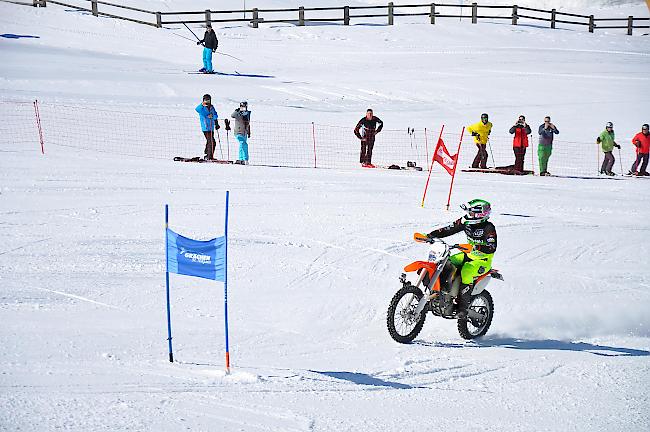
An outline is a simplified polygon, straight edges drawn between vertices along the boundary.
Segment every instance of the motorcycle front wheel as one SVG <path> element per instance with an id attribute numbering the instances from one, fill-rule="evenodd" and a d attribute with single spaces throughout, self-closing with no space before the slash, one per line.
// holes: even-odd
<path id="1" fill-rule="evenodd" d="M 464 339 L 474 339 L 482 336 L 486 334 L 491 324 L 494 311 L 494 307 L 492 298 L 489 291 L 485 290 L 480 293 L 472 297 L 468 310 L 469 309 L 477 314 L 468 314 L 468 318 L 458 319 L 457 326 L 460 336 Z M 480 314 L 480 317 L 473 317 Z"/>
<path id="2" fill-rule="evenodd" d="M 400 343 L 408 343 L 412 342 L 422 329 L 425 321 L 427 309 L 425 308 L 420 314 L 416 315 L 415 310 L 424 293 L 418 288 L 410 284 L 402 287 L 393 297 L 390 303 L 387 314 L 387 326 L 390 336 L 396 341 Z"/>

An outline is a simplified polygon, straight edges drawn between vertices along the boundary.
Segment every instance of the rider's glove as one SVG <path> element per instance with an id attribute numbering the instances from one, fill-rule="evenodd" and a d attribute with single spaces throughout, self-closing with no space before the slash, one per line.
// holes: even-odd
<path id="1" fill-rule="evenodd" d="M 434 233 L 436 232 L 431 232 L 426 235 L 427 238 L 430 239 L 438 238 L 438 236 Z"/>

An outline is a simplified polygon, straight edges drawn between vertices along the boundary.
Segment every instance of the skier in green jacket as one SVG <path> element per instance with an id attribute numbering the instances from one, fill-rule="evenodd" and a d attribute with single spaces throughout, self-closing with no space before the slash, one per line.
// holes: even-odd
<path id="1" fill-rule="evenodd" d="M 607 122 L 605 130 L 597 137 L 596 142 L 600 144 L 603 152 L 604 152 L 604 159 L 599 173 L 611 176 L 616 175 L 611 171 L 615 161 L 612 151 L 615 146 L 620 149 L 620 145 L 615 142 L 615 135 L 612 122 Z"/>

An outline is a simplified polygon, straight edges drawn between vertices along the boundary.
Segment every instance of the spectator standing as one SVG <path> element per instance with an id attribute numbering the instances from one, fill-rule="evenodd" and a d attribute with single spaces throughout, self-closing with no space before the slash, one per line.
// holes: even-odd
<path id="1" fill-rule="evenodd" d="M 629 174 L 640 176 L 648 176 L 647 168 L 650 155 L 650 133 L 648 124 L 644 124 L 641 131 L 635 135 L 632 141 L 636 148 L 636 159 L 632 166 Z M 640 169 L 637 169 L 641 163 Z"/>
<path id="2" fill-rule="evenodd" d="M 543 125 L 540 125 L 538 130 L 539 136 L 538 156 L 540 168 L 540 176 L 546 176 L 551 174 L 547 170 L 548 161 L 551 155 L 554 136 L 555 134 L 559 134 L 559 131 L 553 123 L 551 123 L 551 117 L 545 116 Z"/>
<path id="3" fill-rule="evenodd" d="M 604 159 L 600 171 L 601 174 L 612 176 L 616 175 L 611 171 L 615 161 L 614 156 L 612 152 L 614 147 L 621 148 L 615 141 L 615 135 L 612 121 L 606 123 L 606 128 L 597 138 L 596 142 L 600 144 L 601 148 L 604 153 Z"/>
<path id="4" fill-rule="evenodd" d="M 509 130 L 510 134 L 514 134 L 513 143 L 513 150 L 515 155 L 514 174 L 523 174 L 524 170 L 524 160 L 527 146 L 529 145 L 528 140 L 528 136 L 532 132 L 530 127 L 525 120 L 525 116 L 520 115 L 517 122 Z"/>
<path id="5" fill-rule="evenodd" d="M 235 119 L 234 134 L 239 143 L 239 159 L 234 163 L 245 165 L 249 165 L 249 156 L 247 138 L 250 138 L 251 134 L 250 123 L 251 113 L 248 109 L 248 105 L 246 101 L 242 101 L 239 107 L 232 113 L 231 117 Z"/>
<path id="6" fill-rule="evenodd" d="M 209 160 L 214 159 L 214 151 L 216 147 L 216 143 L 214 137 L 214 130 L 219 128 L 218 119 L 218 115 L 214 107 L 211 103 L 211 97 L 209 94 L 205 94 L 202 99 L 202 103 L 197 106 L 195 110 L 199 115 L 203 133 L 206 139 L 206 143 L 204 151 L 204 159 Z"/>
<path id="7" fill-rule="evenodd" d="M 383 128 L 383 121 L 373 114 L 373 110 L 369 108 L 367 111 L 365 116 L 359 120 L 354 130 L 355 135 L 361 140 L 360 163 L 365 167 L 370 167 L 375 168 L 372 164 L 372 153 L 375 141 L 376 134 L 380 133 Z"/>
<path id="8" fill-rule="evenodd" d="M 471 167 L 476 168 L 486 169 L 487 167 L 488 154 L 486 148 L 493 124 L 488 121 L 488 113 L 482 113 L 480 122 L 468 126 L 467 130 L 473 137 L 478 150 Z"/>
<path id="9" fill-rule="evenodd" d="M 206 30 L 204 36 L 202 40 L 197 41 L 197 45 L 204 45 L 203 54 L 203 68 L 199 70 L 199 72 L 208 73 L 214 73 L 212 63 L 212 54 L 217 51 L 218 45 L 218 40 L 214 31 L 209 23 L 206 26 Z"/>

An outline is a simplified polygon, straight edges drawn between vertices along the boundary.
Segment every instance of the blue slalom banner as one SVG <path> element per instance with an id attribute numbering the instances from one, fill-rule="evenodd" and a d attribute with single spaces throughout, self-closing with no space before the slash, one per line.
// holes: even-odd
<path id="1" fill-rule="evenodd" d="M 223 282 L 225 281 L 225 260 L 226 238 L 225 236 L 205 241 L 194 240 L 183 236 L 167 228 L 167 261 L 168 271 L 172 273 L 203 278 Z"/>

